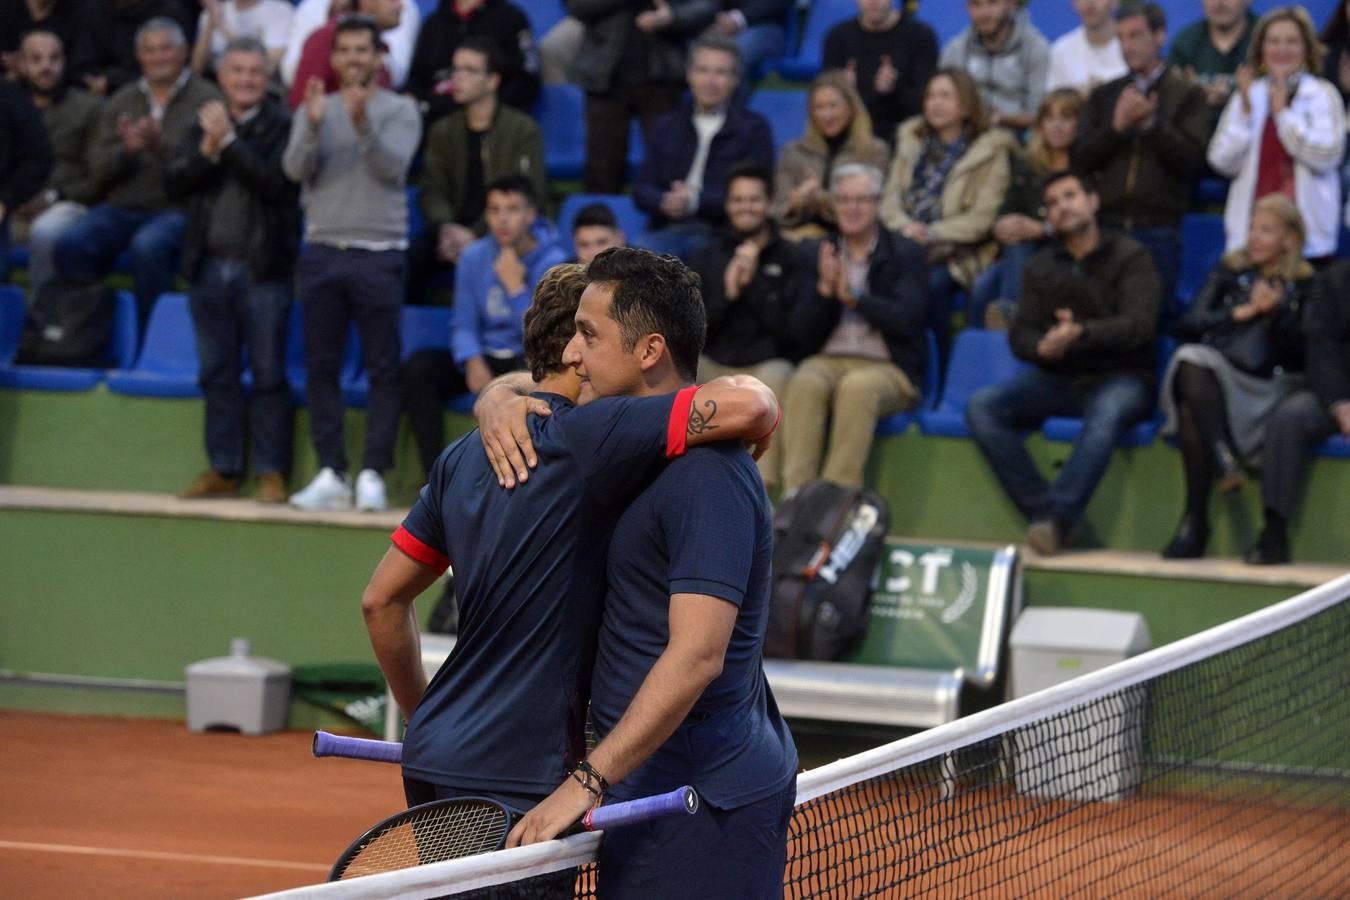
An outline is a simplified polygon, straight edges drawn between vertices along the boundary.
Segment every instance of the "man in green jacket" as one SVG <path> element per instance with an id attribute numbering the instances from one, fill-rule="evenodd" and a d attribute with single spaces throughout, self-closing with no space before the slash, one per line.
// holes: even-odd
<path id="1" fill-rule="evenodd" d="M 547 197 L 541 132 L 532 117 L 498 101 L 501 78 L 500 55 L 495 45 L 487 37 L 468 37 L 454 52 L 451 83 L 453 96 L 461 108 L 435 123 L 429 132 L 425 151 L 421 203 L 427 227 L 409 248 L 408 303 L 424 303 L 429 280 L 456 265 L 464 248 L 485 233 L 484 214 L 487 185 L 507 176 L 522 176 L 530 180 L 537 198 Z"/>

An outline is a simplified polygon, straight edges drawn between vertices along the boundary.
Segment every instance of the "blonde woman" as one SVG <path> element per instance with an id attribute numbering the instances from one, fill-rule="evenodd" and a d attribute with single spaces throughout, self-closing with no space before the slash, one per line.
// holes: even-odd
<path id="1" fill-rule="evenodd" d="M 1313 73 L 1322 71 L 1323 52 L 1307 12 L 1299 6 L 1276 7 L 1259 20 L 1254 31 L 1248 64 L 1238 69 L 1236 89 L 1226 105 L 1208 149 L 1209 162 L 1218 173 L 1234 179 L 1228 193 L 1225 213 L 1226 249 L 1230 252 L 1243 246 L 1254 204 L 1269 194 L 1285 195 L 1295 202 L 1307 229 L 1303 255 L 1314 262 L 1335 254 L 1341 206 L 1339 168 L 1345 144 L 1345 108 L 1336 86 Z"/>
<path id="2" fill-rule="evenodd" d="M 889 165 L 889 146 L 873 134 L 871 118 L 845 72 L 836 70 L 820 73 L 809 88 L 807 124 L 803 135 L 787 144 L 782 151 L 775 175 L 773 216 L 788 237 L 795 240 L 811 237 L 820 238 L 832 227 L 836 219 L 827 188 L 834 167 L 852 163 L 867 165 L 883 170 Z"/>
<path id="3" fill-rule="evenodd" d="M 1043 183 L 1049 173 L 1070 169 L 1070 150 L 1077 136 L 1079 123 L 1085 101 L 1081 93 L 1072 88 L 1059 88 L 1048 93 L 1038 108 L 1037 118 L 1025 151 L 1017 147 L 1010 149 L 1010 183 L 992 232 L 1000 247 L 998 260 L 978 276 L 972 289 L 967 321 L 974 325 L 1006 330 L 1021 295 L 1021 274 L 1024 263 L 1048 240 L 1049 226 L 1043 215 Z"/>
<path id="4" fill-rule="evenodd" d="M 1241 462 L 1258 463 L 1268 417 L 1281 400 L 1300 386 L 1303 365 L 1302 316 L 1319 292 L 1313 268 L 1301 255 L 1306 236 L 1300 212 L 1289 198 L 1276 194 L 1258 200 L 1250 218 L 1245 246 L 1224 256 L 1176 328 L 1179 337 L 1185 341 L 1172 359 L 1162 387 L 1161 404 L 1167 420 L 1162 433 L 1177 435 L 1186 482 L 1185 508 L 1177 532 L 1162 553 L 1165 558 L 1196 558 L 1204 555 L 1208 534 L 1207 510 L 1212 487 L 1217 477 L 1221 491 L 1238 491 L 1242 481 Z"/>
<path id="5" fill-rule="evenodd" d="M 898 144 L 888 177 L 880 214 L 884 226 L 925 247 L 930 265 L 928 326 L 936 332 L 941 348 L 948 344 L 950 304 L 955 292 L 971 287 L 977 275 L 993 261 L 999 247 L 990 234 L 1009 184 L 1010 167 L 1008 153 L 1015 141 L 1007 129 L 988 129 L 984 106 L 974 81 L 964 70 L 945 68 L 936 72 L 925 85 L 922 114 L 903 123 L 897 132 Z"/>

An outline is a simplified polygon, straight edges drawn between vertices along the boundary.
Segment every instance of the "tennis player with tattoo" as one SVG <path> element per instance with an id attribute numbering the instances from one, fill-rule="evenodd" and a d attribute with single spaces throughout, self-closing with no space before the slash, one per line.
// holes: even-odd
<path id="1" fill-rule="evenodd" d="M 601 847 L 598 887 L 602 898 L 781 898 L 788 823 L 792 814 L 798 758 L 793 739 L 773 700 L 761 663 L 768 609 L 772 539 L 770 505 L 752 457 L 738 444 L 725 441 L 689 450 L 666 466 L 621 515 L 610 542 L 605 600 L 591 691 L 591 714 L 600 742 L 548 799 L 534 807 L 512 830 L 507 846 L 553 838 L 602 798 L 629 799 L 692 784 L 704 801 L 697 816 L 607 832 Z M 698 277 L 673 258 L 616 248 L 596 258 L 576 316 L 577 330 L 563 358 L 597 394 L 668 394 L 692 383 L 704 339 Z M 653 353 L 647 307 L 656 296 L 664 306 L 685 310 L 684 322 L 665 331 L 659 353 Z"/>
<path id="2" fill-rule="evenodd" d="M 442 451 L 421 494 L 366 587 L 362 608 L 375 653 L 409 725 L 403 748 L 404 785 L 409 804 L 470 795 L 487 796 L 523 812 L 549 793 L 584 757 L 584 726 L 609 534 L 620 512 L 672 458 L 680 457 L 689 445 L 723 436 L 767 435 L 779 414 L 771 391 L 752 379 L 738 378 L 661 396 L 616 397 L 574 407 L 585 384 L 574 367 L 561 363 L 562 351 L 574 331 L 573 316 L 586 281 L 581 266 L 563 265 L 547 272 L 525 317 L 524 348 L 539 388 L 530 401 L 550 415 L 530 416 L 528 427 L 539 466 L 525 484 L 503 491 L 473 432 Z M 453 561 L 461 606 L 460 632 L 455 650 L 428 685 L 423 671 L 413 602 Z M 693 403 L 703 409 L 696 434 L 687 430 Z M 659 350 L 663 339 L 656 333 L 649 344 Z M 714 431 L 704 418 L 715 408 Z"/>

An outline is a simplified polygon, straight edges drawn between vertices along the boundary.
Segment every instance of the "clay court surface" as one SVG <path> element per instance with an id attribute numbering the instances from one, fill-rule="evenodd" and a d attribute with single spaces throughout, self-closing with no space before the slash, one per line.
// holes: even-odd
<path id="1" fill-rule="evenodd" d="M 329 866 L 354 837 L 403 805 L 399 770 L 395 766 L 334 759 L 315 760 L 310 753 L 311 734 L 294 732 L 258 737 L 224 733 L 192 734 L 178 721 L 75 717 L 0 711 L 0 894 L 6 898 L 225 898 L 246 896 L 325 880 Z"/>

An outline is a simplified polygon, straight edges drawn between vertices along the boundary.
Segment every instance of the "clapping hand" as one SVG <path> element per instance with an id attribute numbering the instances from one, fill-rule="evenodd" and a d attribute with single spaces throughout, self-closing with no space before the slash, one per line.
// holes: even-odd
<path id="1" fill-rule="evenodd" d="M 200 150 L 203 156 L 214 158 L 219 155 L 225 142 L 233 132 L 233 125 L 223 104 L 218 100 L 211 100 L 203 104 L 198 111 L 198 123 L 203 132 Z"/>
<path id="2" fill-rule="evenodd" d="M 1118 98 L 1113 114 L 1112 127 L 1120 135 L 1143 126 L 1155 115 L 1158 107 L 1158 98 L 1157 94 L 1144 95 L 1131 83 L 1124 88 Z"/>
<path id="3" fill-rule="evenodd" d="M 676 220 L 685 218 L 689 215 L 692 195 L 685 182 L 678 180 L 671 183 L 670 189 L 663 194 L 660 205 L 661 210 L 666 219 Z"/>
<path id="4" fill-rule="evenodd" d="M 652 34 L 660 31 L 670 26 L 674 20 L 674 14 L 665 0 L 654 0 L 654 8 L 638 14 L 635 21 L 636 27 L 645 33 Z"/>
<path id="5" fill-rule="evenodd" d="M 316 77 L 310 77 L 305 86 L 303 104 L 306 116 L 311 126 L 315 128 L 319 127 L 324 118 L 326 106 L 325 99 L 325 86 L 323 81 Z"/>
<path id="6" fill-rule="evenodd" d="M 1239 92 L 1244 113 L 1251 114 L 1250 88 L 1256 78 L 1253 68 L 1247 64 L 1243 64 L 1238 67 L 1235 74 L 1236 88 Z"/>
<path id="7" fill-rule="evenodd" d="M 1038 355 L 1044 359 L 1053 361 L 1063 359 L 1072 343 L 1082 334 L 1082 326 L 1074 320 L 1072 310 L 1065 308 L 1055 310 L 1056 324 L 1050 328 L 1037 344 Z"/>
<path id="8" fill-rule="evenodd" d="M 878 94 L 887 95 L 893 92 L 899 79 L 898 69 L 893 64 L 891 58 L 888 54 L 882 54 L 879 65 L 874 78 L 874 88 Z"/>
<path id="9" fill-rule="evenodd" d="M 525 285 L 526 269 L 518 254 L 512 246 L 502 247 L 493 265 L 495 275 L 509 295 L 515 295 L 524 290 Z"/>
<path id="10" fill-rule="evenodd" d="M 731 260 L 724 271 L 724 292 L 728 302 L 733 302 L 739 298 L 741 292 L 749 283 L 758 267 L 759 246 L 755 242 L 747 240 L 738 245 Z"/>
<path id="11" fill-rule="evenodd" d="M 364 133 L 370 128 L 367 116 L 367 100 L 374 94 L 375 86 L 373 82 L 369 85 L 353 85 L 342 88 L 341 92 L 342 100 L 354 127 L 359 133 Z"/>
<path id="12" fill-rule="evenodd" d="M 1279 306 L 1283 298 L 1284 292 L 1283 285 L 1266 279 L 1261 279 L 1254 284 L 1249 301 L 1254 310 L 1254 315 L 1264 315 L 1274 312 Z"/>

